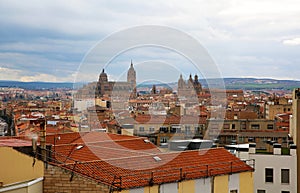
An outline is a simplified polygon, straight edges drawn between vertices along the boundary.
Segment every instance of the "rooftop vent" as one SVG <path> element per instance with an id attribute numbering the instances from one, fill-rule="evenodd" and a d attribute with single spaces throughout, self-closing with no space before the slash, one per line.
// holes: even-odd
<path id="1" fill-rule="evenodd" d="M 154 156 L 153 159 L 157 162 L 161 161 L 161 158 L 157 156 Z"/>

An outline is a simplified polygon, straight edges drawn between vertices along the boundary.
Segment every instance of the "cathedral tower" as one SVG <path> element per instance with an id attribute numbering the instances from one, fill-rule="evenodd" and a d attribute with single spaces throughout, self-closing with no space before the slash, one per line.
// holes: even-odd
<path id="1" fill-rule="evenodd" d="M 131 84 L 134 89 L 136 86 L 136 73 L 134 69 L 132 61 L 131 60 L 131 64 L 127 74 L 127 82 Z"/>

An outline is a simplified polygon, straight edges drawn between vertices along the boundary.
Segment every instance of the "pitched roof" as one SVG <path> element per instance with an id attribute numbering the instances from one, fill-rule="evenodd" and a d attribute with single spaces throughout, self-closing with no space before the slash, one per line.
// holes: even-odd
<path id="1" fill-rule="evenodd" d="M 103 160 L 121 158 L 125 158 L 130 156 L 151 155 L 155 154 L 160 153 L 159 149 L 153 144 L 147 141 L 142 138 L 133 138 L 135 139 L 119 140 L 107 140 L 99 142 L 74 143 L 70 144 L 60 145 L 53 147 L 53 158 L 61 163 L 73 163 L 77 161 L 88 161 Z"/>
<path id="2" fill-rule="evenodd" d="M 77 161 L 87 161 L 102 160 L 116 158 L 122 158 L 130 156 L 148 155 L 155 153 L 160 153 L 160 151 L 155 145 L 151 143 L 145 138 L 141 137 L 121 135 L 108 133 L 96 132 L 83 132 L 79 133 L 68 133 L 52 135 L 47 135 L 46 142 L 53 145 L 52 150 L 53 151 L 52 156 L 53 161 L 57 161 L 59 163 L 73 163 Z"/>
<path id="3" fill-rule="evenodd" d="M 100 160 L 88 162 L 80 162 L 69 164 L 59 165 L 64 168 L 93 179 L 98 182 L 107 184 L 117 188 L 125 189 L 146 186 L 153 184 L 158 184 L 172 182 L 187 179 L 201 178 L 211 176 L 228 174 L 249 171 L 253 171 L 253 169 L 244 162 L 230 153 L 226 150 L 222 148 L 216 148 L 214 149 L 209 149 L 197 151 L 187 151 L 179 153 L 178 152 L 168 153 L 160 153 L 155 156 L 158 156 L 157 160 L 154 159 L 154 155 L 145 155 L 122 158 L 113 158 L 104 160 Z"/>

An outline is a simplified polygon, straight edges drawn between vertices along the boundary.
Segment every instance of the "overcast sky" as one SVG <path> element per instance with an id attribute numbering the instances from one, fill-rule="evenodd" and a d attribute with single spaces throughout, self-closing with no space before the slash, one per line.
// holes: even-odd
<path id="1" fill-rule="evenodd" d="M 47 1 L 29 0 L 24 1 L 6 0 L 0 0 L 0 80 L 72 82 L 78 80 L 78 70 L 83 69 L 86 56 L 104 39 L 115 33 L 135 26 L 150 25 L 157 25 L 171 27 L 189 35 L 197 40 L 207 51 L 215 63 L 222 77 L 250 77 L 300 80 L 300 1 L 264 0 L 216 0 L 204 1 L 197 0 L 181 1 L 171 1 L 167 0 L 155 1 L 130 0 L 122 1 L 100 1 L 96 0 L 68 1 L 51 0 Z M 144 47 L 132 49 L 118 55 L 110 62 L 110 66 L 106 66 L 99 61 L 99 68 L 95 67 L 86 71 L 80 80 L 95 81 L 104 66 L 111 79 L 118 79 L 129 68 L 131 58 L 136 66 L 138 81 L 160 77 L 160 81 L 177 81 L 179 74 L 183 74 L 185 78 L 190 74 L 202 74 L 191 67 L 188 60 L 173 51 L 161 48 Z M 114 46 L 119 43 L 115 42 L 109 46 Z M 147 72 L 153 76 L 146 76 Z M 177 68 L 181 64 L 181 69 Z"/>

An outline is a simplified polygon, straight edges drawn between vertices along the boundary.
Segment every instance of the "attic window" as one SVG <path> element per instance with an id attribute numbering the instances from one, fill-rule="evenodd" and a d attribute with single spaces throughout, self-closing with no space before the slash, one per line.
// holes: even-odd
<path id="1" fill-rule="evenodd" d="M 161 158 L 157 156 L 154 156 L 153 159 L 157 162 L 161 161 Z"/>
<path id="2" fill-rule="evenodd" d="M 83 148 L 83 145 L 80 145 L 76 147 L 76 150 L 81 150 L 79 149 Z"/>
<path id="3" fill-rule="evenodd" d="M 144 139 L 145 144 L 146 143 L 150 143 L 151 142 L 147 139 Z"/>

